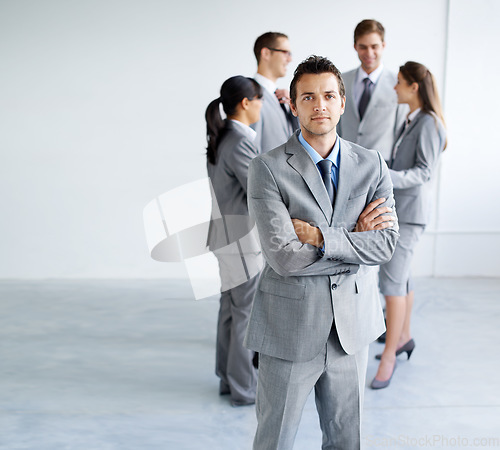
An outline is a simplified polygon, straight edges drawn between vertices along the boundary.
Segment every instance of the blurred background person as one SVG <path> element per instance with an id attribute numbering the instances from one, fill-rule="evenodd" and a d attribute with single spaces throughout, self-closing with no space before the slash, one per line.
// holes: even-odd
<path id="1" fill-rule="evenodd" d="M 218 259 L 221 282 L 221 295 L 217 331 L 216 354 L 216 373 L 220 380 L 220 395 L 230 394 L 232 406 L 255 404 L 257 375 L 253 362 L 254 352 L 242 346 L 258 277 L 250 275 L 255 272 L 255 266 L 262 266 L 260 248 L 257 238 L 244 241 L 240 239 L 248 235 L 253 226 L 248 216 L 247 197 L 247 174 L 250 161 L 260 153 L 255 143 L 256 132 L 249 126 L 259 120 L 262 103 L 263 89 L 254 79 L 241 76 L 228 78 L 222 85 L 219 98 L 210 103 L 206 111 L 207 135 L 207 168 L 212 187 L 212 218 L 209 229 L 208 244 Z M 221 104 L 227 119 L 222 119 L 220 111 Z M 240 243 L 245 241 L 245 249 Z"/>
<path id="2" fill-rule="evenodd" d="M 337 127 L 339 135 L 368 149 L 374 149 L 380 152 L 385 161 L 389 161 L 394 142 L 395 133 L 403 123 L 408 110 L 408 105 L 398 103 L 394 87 L 397 79 L 396 74 L 384 67 L 382 60 L 386 45 L 385 36 L 385 29 L 381 23 L 372 19 L 366 19 L 358 23 L 354 31 L 354 47 L 361 64 L 358 68 L 342 74 L 345 83 L 346 95 L 346 110 Z M 378 338 L 378 342 L 385 342 L 385 332 Z"/>
<path id="3" fill-rule="evenodd" d="M 261 152 L 264 153 L 286 142 L 294 131 L 298 128 L 298 122 L 291 112 L 289 106 L 290 98 L 288 89 L 277 89 L 277 81 L 286 75 L 288 65 L 292 60 L 291 48 L 287 35 L 277 32 L 266 32 L 257 38 L 254 45 L 254 53 L 257 60 L 257 72 L 253 78 L 263 87 L 263 104 L 260 120 L 253 127 L 257 133 L 256 143 Z"/>
<path id="4" fill-rule="evenodd" d="M 356 143 L 368 149 L 374 149 L 380 152 L 385 160 L 388 162 L 393 145 L 395 133 L 402 124 L 407 111 L 407 105 L 399 105 L 393 87 L 396 81 L 396 74 L 385 68 L 382 62 L 383 53 L 386 45 L 385 38 L 385 30 L 382 24 L 375 20 L 363 20 L 356 27 L 354 33 L 354 47 L 361 63 L 360 67 L 342 74 L 346 90 L 346 109 L 338 127 L 338 134 L 343 138 Z"/>
<path id="5" fill-rule="evenodd" d="M 432 202 L 430 184 L 441 153 L 446 147 L 446 138 L 445 123 L 435 80 L 432 74 L 424 65 L 410 61 L 400 67 L 395 88 L 399 103 L 408 104 L 410 111 L 404 123 L 398 132 L 389 163 L 390 174 L 393 183 L 397 214 L 399 219 L 400 235 L 393 258 L 388 263 L 381 265 L 379 273 L 380 289 L 386 300 L 386 339 L 383 353 L 375 357 L 381 360 L 375 377 L 371 384 L 372 389 L 380 389 L 388 386 L 396 367 L 396 355 L 406 352 L 409 359 L 415 347 L 415 343 L 411 336 L 410 321 L 414 297 L 413 285 L 410 273 L 410 268 L 414 249 L 429 220 Z"/>

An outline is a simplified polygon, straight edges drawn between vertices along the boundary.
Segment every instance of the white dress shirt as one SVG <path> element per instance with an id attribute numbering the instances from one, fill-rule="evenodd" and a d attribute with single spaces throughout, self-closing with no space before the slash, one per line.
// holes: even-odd
<path id="1" fill-rule="evenodd" d="M 256 135 L 257 134 L 255 130 L 239 121 L 234 119 L 231 119 L 231 121 L 237 129 L 241 131 L 244 136 L 247 137 L 252 143 L 255 139 Z"/>
<path id="2" fill-rule="evenodd" d="M 368 77 L 375 86 L 383 70 L 383 64 L 380 64 L 379 67 L 369 74 L 364 71 L 362 67 L 360 67 L 357 73 L 357 77 L 353 84 L 353 96 L 354 102 L 356 106 L 358 105 L 361 97 L 364 90 L 364 85 L 365 87 L 363 80 Z"/>
<path id="3" fill-rule="evenodd" d="M 254 77 L 255 80 L 262 86 L 272 94 L 274 95 L 274 93 L 276 89 L 276 84 L 271 80 L 258 73 L 256 73 Z"/>

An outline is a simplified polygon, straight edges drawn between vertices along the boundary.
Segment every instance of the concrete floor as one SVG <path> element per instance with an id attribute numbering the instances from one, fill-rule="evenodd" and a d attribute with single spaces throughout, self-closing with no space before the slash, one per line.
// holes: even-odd
<path id="1" fill-rule="evenodd" d="M 226 397 L 218 397 L 218 381 L 214 374 L 214 342 L 218 303 L 216 298 L 194 301 L 187 281 L 82 281 L 0 282 L 0 449 L 73 450 L 225 449 L 229 450 L 250 449 L 256 424 L 254 407 L 231 408 Z M 364 418 L 363 448 L 500 448 L 500 279 L 424 279 L 417 279 L 413 332 L 417 347 L 409 362 L 402 356 L 390 387 L 380 391 L 366 390 Z M 294 449 L 320 449 L 321 436 L 312 396 L 306 406 Z M 371 347 L 367 381 L 371 380 L 378 367 L 372 356 L 383 348 L 375 342 Z"/>

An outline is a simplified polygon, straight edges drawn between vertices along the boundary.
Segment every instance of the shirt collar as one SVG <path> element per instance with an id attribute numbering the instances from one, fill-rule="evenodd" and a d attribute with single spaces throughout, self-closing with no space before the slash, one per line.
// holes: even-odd
<path id="1" fill-rule="evenodd" d="M 330 160 L 337 168 L 339 167 L 340 145 L 340 140 L 338 134 L 336 136 L 336 140 L 331 152 L 326 158 L 322 158 L 317 152 L 304 138 L 301 132 L 298 135 L 298 139 L 304 148 L 308 153 L 315 164 L 324 159 Z"/>
<path id="2" fill-rule="evenodd" d="M 231 123 L 233 123 L 235 127 L 243 133 L 245 137 L 247 137 L 252 143 L 255 139 L 256 135 L 257 134 L 255 130 L 239 121 L 234 119 L 230 119 Z"/>
<path id="3" fill-rule="evenodd" d="M 369 74 L 366 73 L 362 67 L 359 68 L 357 82 L 362 82 L 367 76 L 373 84 L 376 84 L 378 80 L 379 79 L 384 67 L 383 64 L 380 64 L 379 67 Z"/>
<path id="4" fill-rule="evenodd" d="M 262 86 L 272 94 L 274 95 L 274 93 L 276 89 L 276 84 L 271 80 L 258 73 L 256 73 L 254 77 L 255 80 Z"/>
<path id="5" fill-rule="evenodd" d="M 412 121 L 418 114 L 421 110 L 421 108 L 417 108 L 416 110 L 409 114 L 408 113 L 407 120 L 408 122 Z"/>

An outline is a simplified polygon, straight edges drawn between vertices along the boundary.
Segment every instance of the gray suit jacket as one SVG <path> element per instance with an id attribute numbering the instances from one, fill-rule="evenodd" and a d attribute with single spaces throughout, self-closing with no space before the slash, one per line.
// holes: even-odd
<path id="1" fill-rule="evenodd" d="M 250 166 L 248 191 L 249 209 L 257 224 L 265 263 L 255 298 L 246 338 L 248 348 L 272 356 L 293 361 L 308 361 L 315 357 L 326 343 L 334 320 L 342 347 L 349 354 L 354 353 L 378 337 L 384 330 L 383 316 L 378 293 L 376 275 L 373 269 L 365 266 L 382 264 L 391 259 L 399 235 L 397 225 L 386 230 L 357 233 L 352 232 L 360 214 L 368 203 L 381 197 L 387 198 L 385 205 L 394 207 L 392 185 L 387 167 L 379 153 L 370 151 L 341 139 L 339 180 L 334 209 L 331 203 L 316 165 L 299 142 L 295 133 L 287 143 L 253 160 Z M 325 250 L 322 256 L 317 248 L 299 241 L 292 226 L 291 217 L 315 223 L 321 230 L 325 241 Z"/>
<path id="2" fill-rule="evenodd" d="M 432 203 L 430 180 L 446 141 L 446 131 L 441 121 L 434 115 L 427 114 L 420 111 L 415 118 L 409 125 L 397 150 L 394 159 L 390 161 L 390 174 L 393 182 L 396 205 L 400 222 L 426 225 L 429 219 Z M 397 138 L 401 134 L 402 126 L 398 133 Z"/>
<path id="3" fill-rule="evenodd" d="M 292 113 L 286 114 L 273 94 L 270 93 L 266 88 L 262 87 L 263 91 L 263 102 L 260 114 L 260 120 L 251 126 L 257 133 L 256 144 L 262 154 L 281 145 L 287 141 L 293 133 L 294 129 L 292 119 L 288 116 Z"/>
<path id="4" fill-rule="evenodd" d="M 250 161 L 258 155 L 259 151 L 254 142 L 249 139 L 228 120 L 226 132 L 218 146 L 217 161 L 215 165 L 207 163 L 207 170 L 212 186 L 212 219 L 209 226 L 208 245 L 211 251 L 217 250 L 236 242 L 249 233 L 256 223 L 248 215 L 247 192 L 247 180 Z M 256 237 L 254 245 L 249 251 L 261 251 Z"/>
<path id="5" fill-rule="evenodd" d="M 346 108 L 337 128 L 338 134 L 343 138 L 356 143 L 368 149 L 374 149 L 380 152 L 385 160 L 389 160 L 394 141 L 395 133 L 403 123 L 408 110 L 408 105 L 398 105 L 397 96 L 394 89 L 397 79 L 393 73 L 384 68 L 377 83 L 374 88 L 371 98 L 361 122 L 359 117 L 358 106 L 354 101 L 353 94 L 353 84 L 356 79 L 359 68 L 342 74 L 346 90 Z"/>

